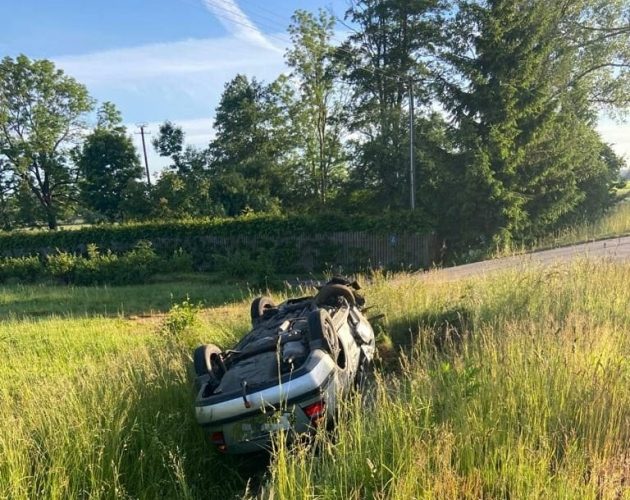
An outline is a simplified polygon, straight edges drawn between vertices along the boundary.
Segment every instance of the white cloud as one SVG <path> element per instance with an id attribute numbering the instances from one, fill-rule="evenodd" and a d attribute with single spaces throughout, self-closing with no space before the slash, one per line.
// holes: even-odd
<path id="1" fill-rule="evenodd" d="M 254 44 L 249 40 L 231 37 L 206 39 L 195 39 L 166 43 L 159 43 L 127 48 L 108 50 L 87 54 L 63 56 L 54 58 L 55 63 L 66 72 L 85 84 L 111 84 L 132 86 L 136 82 L 166 76 L 196 75 L 216 71 L 251 71 L 271 65 L 282 66 L 284 60 L 277 50 Z"/>
<path id="2" fill-rule="evenodd" d="M 234 0 L 202 0 L 204 5 L 210 12 L 214 14 L 225 28 L 236 37 L 253 43 L 267 49 L 278 52 L 283 51 L 278 48 L 258 29 L 244 12 L 240 8 Z"/>

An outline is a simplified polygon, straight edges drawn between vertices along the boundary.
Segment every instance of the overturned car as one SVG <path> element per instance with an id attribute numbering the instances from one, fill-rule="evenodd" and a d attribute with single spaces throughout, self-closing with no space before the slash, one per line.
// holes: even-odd
<path id="1" fill-rule="evenodd" d="M 214 345 L 202 345 L 195 349 L 193 359 L 198 390 L 195 403 L 196 418 L 214 444 L 223 452 L 238 454 L 268 449 L 274 433 L 284 429 L 290 439 L 298 435 L 313 432 L 316 427 L 331 422 L 339 400 L 361 382 L 374 357 L 375 341 L 373 329 L 363 314 L 365 301 L 358 293 L 359 285 L 337 278 L 322 286 L 316 295 L 288 300 L 276 306 L 270 298 L 258 297 L 251 305 L 252 330 L 232 349 L 224 352 Z"/>

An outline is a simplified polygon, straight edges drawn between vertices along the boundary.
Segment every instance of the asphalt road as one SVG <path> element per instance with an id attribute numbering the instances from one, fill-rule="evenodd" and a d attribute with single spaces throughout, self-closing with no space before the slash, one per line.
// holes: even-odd
<path id="1" fill-rule="evenodd" d="M 561 262 L 566 262 L 578 258 L 588 258 L 607 259 L 617 261 L 630 261 L 630 236 L 601 240 L 587 243 L 531 253 L 517 256 L 501 258 L 447 268 L 426 273 L 442 279 L 457 279 L 505 269 L 525 267 L 533 264 L 542 265 L 551 265 Z"/>

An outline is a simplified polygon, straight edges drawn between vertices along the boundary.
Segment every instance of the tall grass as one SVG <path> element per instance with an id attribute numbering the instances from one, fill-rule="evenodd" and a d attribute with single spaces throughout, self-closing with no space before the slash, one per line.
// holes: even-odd
<path id="1" fill-rule="evenodd" d="M 314 446 L 277 447 L 267 473 L 262 465 L 255 469 L 257 479 L 265 473 L 260 489 L 250 481 L 252 460 L 219 456 L 204 439 L 193 418 L 188 355 L 193 344 L 207 340 L 229 347 L 248 327 L 248 301 L 204 310 L 196 323 L 186 321 L 184 309 L 168 325 L 188 325 L 186 333 L 173 339 L 158 321 L 100 317 L 21 319 L 19 314 L 0 324 L 0 348 L 7 356 L 0 368 L 0 498 L 231 498 L 257 495 L 270 498 L 622 498 L 630 496 L 630 264 L 584 261 L 568 266 L 523 269 L 457 282 L 441 282 L 437 276 L 422 280 L 412 275 L 374 276 L 365 290 L 368 303 L 376 307 L 368 315 L 386 314 L 377 325 L 381 349 L 375 379 L 367 390 L 343 404 L 335 433 L 319 435 Z"/>
<path id="2" fill-rule="evenodd" d="M 607 238 L 630 235 L 630 200 L 626 199 L 619 203 L 609 212 L 596 222 L 579 224 L 557 232 L 547 237 L 539 239 L 534 246 L 535 249 L 553 248 L 578 243 Z"/>
<path id="3" fill-rule="evenodd" d="M 387 318 L 385 330 L 412 344 L 394 372 L 377 377 L 369 396 L 351 401 L 342 413 L 334 438 L 323 437 L 313 452 L 303 448 L 291 452 L 279 447 L 264 496 L 282 498 L 624 498 L 630 495 L 630 309 L 630 266 L 582 263 L 571 267 L 515 273 L 447 285 L 405 281 L 376 283 L 369 291 L 370 303 L 382 302 L 384 311 L 396 311 Z"/>
<path id="4" fill-rule="evenodd" d="M 193 398 L 189 374 L 191 346 L 209 336 L 225 346 L 246 329 L 243 318 L 235 310 L 220 313 L 220 317 L 202 317 L 196 328 L 181 338 L 170 338 L 158 321 L 131 321 L 120 318 L 51 318 L 43 320 L 12 320 L 0 324 L 0 348 L 5 356 L 0 368 L 0 498 L 195 498 L 220 497 L 244 486 L 245 482 L 231 460 L 220 457 L 209 447 L 194 420 L 191 403 Z"/>

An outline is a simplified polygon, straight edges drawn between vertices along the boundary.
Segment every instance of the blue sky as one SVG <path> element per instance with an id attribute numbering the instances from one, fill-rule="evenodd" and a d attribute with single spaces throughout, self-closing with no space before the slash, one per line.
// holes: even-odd
<path id="1" fill-rule="evenodd" d="M 347 0 L 112 0 L 106 2 L 83 0 L 0 0 L 0 18 L 4 21 L 0 37 L 0 56 L 23 53 L 32 58 L 48 58 L 87 86 L 92 96 L 100 101 L 111 100 L 120 108 L 131 132 L 137 122 L 146 122 L 154 133 L 161 122 L 168 118 L 184 127 L 190 144 L 207 145 L 212 133 L 212 118 L 225 82 L 240 72 L 269 82 L 285 71 L 283 54 L 287 44 L 286 28 L 295 9 L 315 10 L 324 6 L 342 18 L 347 6 Z M 612 143 L 618 152 L 630 158 L 630 127 L 603 118 L 599 128 L 606 141 Z M 153 171 L 165 164 L 152 151 L 150 161 Z"/>
<path id="2" fill-rule="evenodd" d="M 315 10 L 321 6 L 332 10 L 342 18 L 346 8 L 346 0 L 321 2 L 317 0 L 177 0 L 111 0 L 104 2 L 81 0 L 0 0 L 0 17 L 3 21 L 3 30 L 0 34 L 0 55 L 14 56 L 23 53 L 32 58 L 48 58 L 88 87 L 90 94 L 99 101 L 111 100 L 120 108 L 131 132 L 135 123 L 146 122 L 155 134 L 160 122 L 169 119 L 183 126 L 189 143 L 206 146 L 212 134 L 212 117 L 225 83 L 239 72 L 270 82 L 285 70 L 283 56 L 287 43 L 286 28 L 295 9 Z M 150 150 L 152 171 L 165 164 Z"/>

